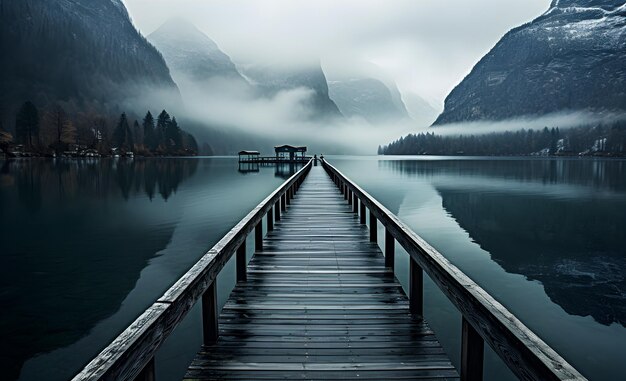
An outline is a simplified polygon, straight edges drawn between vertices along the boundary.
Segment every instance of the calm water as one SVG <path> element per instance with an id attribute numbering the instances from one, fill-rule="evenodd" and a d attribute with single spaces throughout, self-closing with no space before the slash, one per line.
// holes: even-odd
<path id="1" fill-rule="evenodd" d="M 171 159 L 72 161 L 23 160 L 0 163 L 0 304 L 4 307 L 0 316 L 0 380 L 67 380 L 102 349 L 160 295 L 246 214 L 282 182 L 289 170 L 277 174 L 274 168 L 261 168 L 260 172 L 239 173 L 236 159 L 230 158 L 194 159 Z M 157 360 L 160 380 L 179 379 L 201 342 L 199 310 L 195 309 L 160 351 Z M 231 262 L 221 273 L 218 284 L 222 304 L 234 284 L 234 268 Z"/>
<path id="2" fill-rule="evenodd" d="M 7 380 L 64 380 L 70 378 L 162 293 L 243 216 L 288 176 L 289 169 L 277 173 L 273 167 L 250 173 L 239 173 L 235 158 L 204 158 L 119 161 L 0 161 L 0 302 L 4 308 L 0 318 L 0 365 Z M 626 328 L 626 162 L 605 160 L 485 159 L 330 157 L 330 161 L 365 188 L 456 264 L 592 380 L 616 380 L 626 373 Z M 156 356 L 159 380 L 179 379 L 200 344 L 200 313 L 196 307 Z M 457 366 L 460 348 L 460 315 L 430 281 L 426 281 L 425 315 Z M 510 379 L 508 371 L 493 354 L 487 353 L 487 380 Z M 229 262 L 217 280 L 221 304 L 234 284 L 234 266 Z M 398 278 L 406 285 L 408 257 L 399 249 L 396 258 Z"/>
<path id="3" fill-rule="evenodd" d="M 510 310 L 591 380 L 619 380 L 626 374 L 626 212 L 626 161 L 563 159 L 510 159 L 388 158 L 347 158 L 335 157 L 330 159 L 337 167 L 367 190 Z M 460 316 L 434 284 L 427 280 L 425 308 L 426 317 L 458 367 L 460 352 Z M 486 361 L 486 380 L 514 379 L 496 356 L 489 351 Z M 396 258 L 398 276 L 406 287 L 408 274 L 408 255 L 401 251 Z"/>

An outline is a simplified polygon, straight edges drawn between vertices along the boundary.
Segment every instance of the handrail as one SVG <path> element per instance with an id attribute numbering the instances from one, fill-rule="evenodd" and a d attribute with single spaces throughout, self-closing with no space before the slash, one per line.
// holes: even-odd
<path id="1" fill-rule="evenodd" d="M 245 244 L 247 235 L 255 230 L 255 243 L 257 250 L 262 243 L 262 218 L 267 214 L 268 230 L 272 228 L 274 211 L 277 221 L 292 198 L 311 168 L 313 160 L 309 160 L 303 167 L 260 203 L 235 226 L 155 302 L 145 311 L 78 374 L 74 377 L 72 381 L 121 380 L 154 380 L 154 355 L 162 344 L 200 298 L 203 300 L 203 323 L 205 344 L 209 344 L 218 339 L 217 316 L 216 277 L 229 259 L 237 252 L 237 278 L 242 281 L 246 276 Z"/>
<path id="2" fill-rule="evenodd" d="M 461 380 L 482 380 L 483 354 L 483 340 L 487 342 L 519 379 L 532 381 L 571 380 L 582 381 L 587 379 L 581 374 L 502 305 L 412 230 L 395 215 L 374 198 L 326 161 L 322 159 L 322 165 L 344 194 L 345 198 L 352 204 L 356 213 L 360 201 L 361 223 L 365 225 L 365 206 L 370 212 L 370 240 L 376 242 L 376 221 L 380 220 L 386 229 L 385 252 L 387 265 L 393 268 L 394 238 L 405 249 L 411 258 L 410 281 L 410 291 L 411 311 L 421 317 L 423 305 L 422 270 L 426 272 L 439 288 L 463 315 L 462 340 Z"/>

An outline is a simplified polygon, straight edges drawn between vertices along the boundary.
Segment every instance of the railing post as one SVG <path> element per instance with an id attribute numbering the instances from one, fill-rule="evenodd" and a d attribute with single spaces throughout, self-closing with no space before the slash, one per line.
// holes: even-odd
<path id="1" fill-rule="evenodd" d="M 360 224 L 365 225 L 366 223 L 366 209 L 364 204 L 361 200 L 360 205 Z"/>
<path id="2" fill-rule="evenodd" d="M 377 242 L 377 221 L 372 210 L 369 211 L 370 227 L 370 241 L 373 242 Z"/>
<path id="3" fill-rule="evenodd" d="M 203 336 L 204 344 L 207 345 L 215 344 L 217 342 L 219 333 L 218 322 L 217 300 L 216 285 L 216 279 L 215 278 L 202 297 L 202 309 L 203 331 Z"/>
<path id="4" fill-rule="evenodd" d="M 270 208 L 267 214 L 267 228 L 268 232 L 273 230 L 274 226 L 274 219 L 273 212 L 273 208 Z"/>
<path id="5" fill-rule="evenodd" d="M 258 251 L 262 251 L 263 249 L 263 220 L 261 219 L 257 224 L 255 227 L 255 250 Z"/>
<path id="6" fill-rule="evenodd" d="M 285 195 L 286 206 L 291 204 L 291 187 L 289 187 L 286 192 Z"/>
<path id="7" fill-rule="evenodd" d="M 346 184 L 344 182 L 343 186 L 343 190 L 344 200 L 347 200 L 348 198 L 348 188 Z"/>
<path id="8" fill-rule="evenodd" d="M 286 211 L 286 193 L 285 193 L 281 196 L 280 201 L 281 207 L 281 211 Z"/>
<path id="9" fill-rule="evenodd" d="M 134 379 L 134 381 L 155 381 L 156 379 L 155 364 L 155 360 L 153 356 L 150 361 L 146 364 L 142 370 Z"/>
<path id="10" fill-rule="evenodd" d="M 410 258 L 410 277 L 409 284 L 410 290 L 409 294 L 410 302 L 410 311 L 414 316 L 419 317 L 423 317 L 423 270 L 416 261 L 412 258 Z"/>
<path id="11" fill-rule="evenodd" d="M 358 198 L 354 194 L 352 208 L 353 209 L 353 213 L 358 213 Z"/>
<path id="12" fill-rule="evenodd" d="M 246 249 L 246 241 L 244 240 L 241 245 L 237 248 L 236 255 L 236 264 L 237 282 L 245 282 L 247 279 L 247 272 Z"/>
<path id="13" fill-rule="evenodd" d="M 461 381 L 483 381 L 484 346 L 484 342 L 482 338 L 465 318 L 464 316 L 462 319 L 462 338 L 461 361 Z"/>
<path id="14" fill-rule="evenodd" d="M 385 229 L 385 266 L 389 268 L 394 269 L 395 255 L 395 240 L 391 233 L 388 229 Z"/>
<path id="15" fill-rule="evenodd" d="M 276 217 L 276 221 L 280 221 L 281 219 L 280 201 L 281 200 L 277 201 L 275 205 L 274 206 L 275 213 Z"/>
<path id="16" fill-rule="evenodd" d="M 348 190 L 348 204 L 351 205 L 352 203 L 353 196 L 353 192 L 350 190 Z"/>

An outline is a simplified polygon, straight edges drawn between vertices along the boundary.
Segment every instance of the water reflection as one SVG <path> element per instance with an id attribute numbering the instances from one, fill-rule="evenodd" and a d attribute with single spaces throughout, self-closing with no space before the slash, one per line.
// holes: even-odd
<path id="1" fill-rule="evenodd" d="M 195 173 L 199 161 L 192 159 L 175 159 L 167 160 L 137 159 L 133 160 L 103 159 L 86 160 L 19 160 L 3 161 L 0 174 L 4 177 L 3 181 L 17 184 L 20 199 L 25 207 L 36 210 L 40 207 L 42 197 L 70 199 L 85 195 L 100 196 L 109 195 L 114 187 L 118 188 L 124 198 L 128 199 L 131 195 L 143 192 L 151 199 L 158 193 L 163 199 L 167 199 L 177 188 L 180 183 Z"/>
<path id="2" fill-rule="evenodd" d="M 299 163 L 269 163 L 261 164 L 257 163 L 239 162 L 238 167 L 238 172 L 244 174 L 254 173 L 258 173 L 261 167 L 273 167 L 275 177 L 283 179 L 288 179 L 300 169 L 303 165 Z"/>
<path id="3" fill-rule="evenodd" d="M 302 164 L 290 163 L 281 163 L 279 164 L 275 164 L 275 177 L 281 178 L 283 179 L 287 179 L 294 175 L 301 167 L 302 169 Z"/>
<path id="4" fill-rule="evenodd" d="M 0 303 L 5 310 L 0 316 L 0 364 L 4 379 L 17 379 L 23 363 L 37 353 L 47 352 L 74 342 L 88 332 L 98 322 L 116 311 L 127 294 L 134 286 L 148 260 L 165 247 L 172 237 L 178 212 L 175 208 L 161 208 L 169 215 L 165 221 L 157 216 L 151 221 L 143 222 L 138 209 L 150 204 L 156 193 L 165 201 L 186 178 L 194 174 L 198 160 L 71 160 L 20 160 L 3 162 L 0 171 L 0 241 L 2 245 L 0 255 Z M 134 195 L 142 195 L 144 202 L 127 202 Z"/>
<path id="5" fill-rule="evenodd" d="M 475 160 L 453 161 L 398 161 L 379 161 L 381 167 L 411 176 L 427 177 L 441 197 L 443 207 L 471 237 L 474 241 L 491 254 L 492 259 L 508 272 L 521 274 L 532 280 L 541 281 L 549 298 L 572 315 L 591 316 L 598 322 L 605 325 L 616 323 L 626 326 L 626 252 L 624 245 L 624 227 L 626 223 L 626 177 L 626 161 L 564 160 Z"/>
<path id="6" fill-rule="evenodd" d="M 382 160 L 378 162 L 380 167 L 405 174 L 416 175 L 421 177 L 446 175 L 467 178 L 482 176 L 486 176 L 492 179 L 512 180 L 519 183 L 562 184 L 578 185 L 587 187 L 597 190 L 609 190 L 619 192 L 626 192 L 626 180 L 623 175 L 626 171 L 626 161 L 620 160 L 550 159 L 526 159 L 522 160 L 512 159 L 499 159 L 477 160 Z"/>

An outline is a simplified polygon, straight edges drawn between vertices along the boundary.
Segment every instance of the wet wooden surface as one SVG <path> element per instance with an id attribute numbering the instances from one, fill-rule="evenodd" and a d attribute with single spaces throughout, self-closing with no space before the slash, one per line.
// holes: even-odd
<path id="1" fill-rule="evenodd" d="M 263 250 L 256 252 L 248 267 L 247 281 L 238 283 L 220 314 L 218 343 L 202 348 L 189 368 L 185 379 L 324 379 L 379 379 L 458 380 L 457 372 L 426 322 L 410 315 L 408 299 L 391 270 L 385 267 L 385 261 L 378 246 L 370 241 L 369 232 L 320 166 L 313 168 L 287 210 L 264 240 Z"/>

